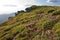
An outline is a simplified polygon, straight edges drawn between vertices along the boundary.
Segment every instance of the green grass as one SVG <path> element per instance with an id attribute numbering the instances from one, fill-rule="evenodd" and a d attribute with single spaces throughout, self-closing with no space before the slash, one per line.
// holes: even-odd
<path id="1" fill-rule="evenodd" d="M 0 27 L 0 40 L 52 40 L 53 39 L 53 40 L 60 40 L 60 7 L 59 6 L 37 6 L 37 8 L 35 7 L 35 9 L 33 8 L 33 6 L 32 6 L 33 10 L 30 11 L 30 12 L 22 12 L 22 13 L 20 13 L 17 16 L 11 18 L 11 19 L 6 20 L 7 21 L 1 24 L 0 24 L 1 27 Z M 51 12 L 49 14 L 48 11 L 55 10 Z M 47 31 L 49 31 L 48 33 Z M 53 36 L 51 36 L 53 34 Z M 42 12 L 42 13 L 41 13 Z M 47 33 L 46 32 L 47 32 Z M 53 38 L 52 38 L 53 37 Z"/>

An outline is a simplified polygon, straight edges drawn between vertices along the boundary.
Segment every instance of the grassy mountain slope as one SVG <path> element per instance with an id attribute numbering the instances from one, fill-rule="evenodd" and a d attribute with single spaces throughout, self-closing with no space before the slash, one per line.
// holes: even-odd
<path id="1" fill-rule="evenodd" d="M 0 25 L 0 40 L 60 40 L 60 7 L 52 6 L 39 6 L 35 7 L 35 9 L 32 5 L 32 9 L 33 7 L 34 9 L 29 12 L 25 12 L 17 13 L 19 14 L 14 17 L 10 18 L 5 22 L 1 24 Z"/>

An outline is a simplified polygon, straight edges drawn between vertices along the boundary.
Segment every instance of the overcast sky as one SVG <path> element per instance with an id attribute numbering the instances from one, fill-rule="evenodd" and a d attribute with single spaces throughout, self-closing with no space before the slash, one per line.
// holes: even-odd
<path id="1" fill-rule="evenodd" d="M 28 6 L 36 4 L 37 5 L 60 5 L 60 0 L 0 0 L 0 14 L 10 13 L 15 12 L 19 10 L 23 10 L 24 9 Z"/>
<path id="2" fill-rule="evenodd" d="M 15 12 L 19 10 L 22 10 L 26 8 L 26 5 L 29 5 L 34 4 L 34 0 L 0 0 L 0 14 L 10 13 Z"/>

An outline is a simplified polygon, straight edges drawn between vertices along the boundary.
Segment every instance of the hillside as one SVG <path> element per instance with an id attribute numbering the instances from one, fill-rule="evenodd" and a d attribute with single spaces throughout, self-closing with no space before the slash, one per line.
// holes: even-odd
<path id="1" fill-rule="evenodd" d="M 58 6 L 32 6 L 28 8 L 26 8 L 26 12 L 23 11 L 19 12 L 18 11 L 18 15 L 17 13 L 15 17 L 13 17 L 7 18 L 9 19 L 5 22 L 1 24 L 0 25 L 0 40 L 60 40 L 60 7 Z"/>

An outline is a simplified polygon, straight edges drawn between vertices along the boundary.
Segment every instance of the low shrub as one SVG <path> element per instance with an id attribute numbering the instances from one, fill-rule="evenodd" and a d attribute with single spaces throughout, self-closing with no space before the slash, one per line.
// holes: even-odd
<path id="1" fill-rule="evenodd" d="M 49 10 L 48 13 L 51 13 L 56 10 Z"/>
<path id="2" fill-rule="evenodd" d="M 55 10 L 57 11 L 54 11 L 52 15 L 60 15 L 60 10 Z"/>
<path id="3" fill-rule="evenodd" d="M 39 6 L 34 5 L 25 9 L 27 13 L 28 12 L 29 12 L 37 8 Z"/>

